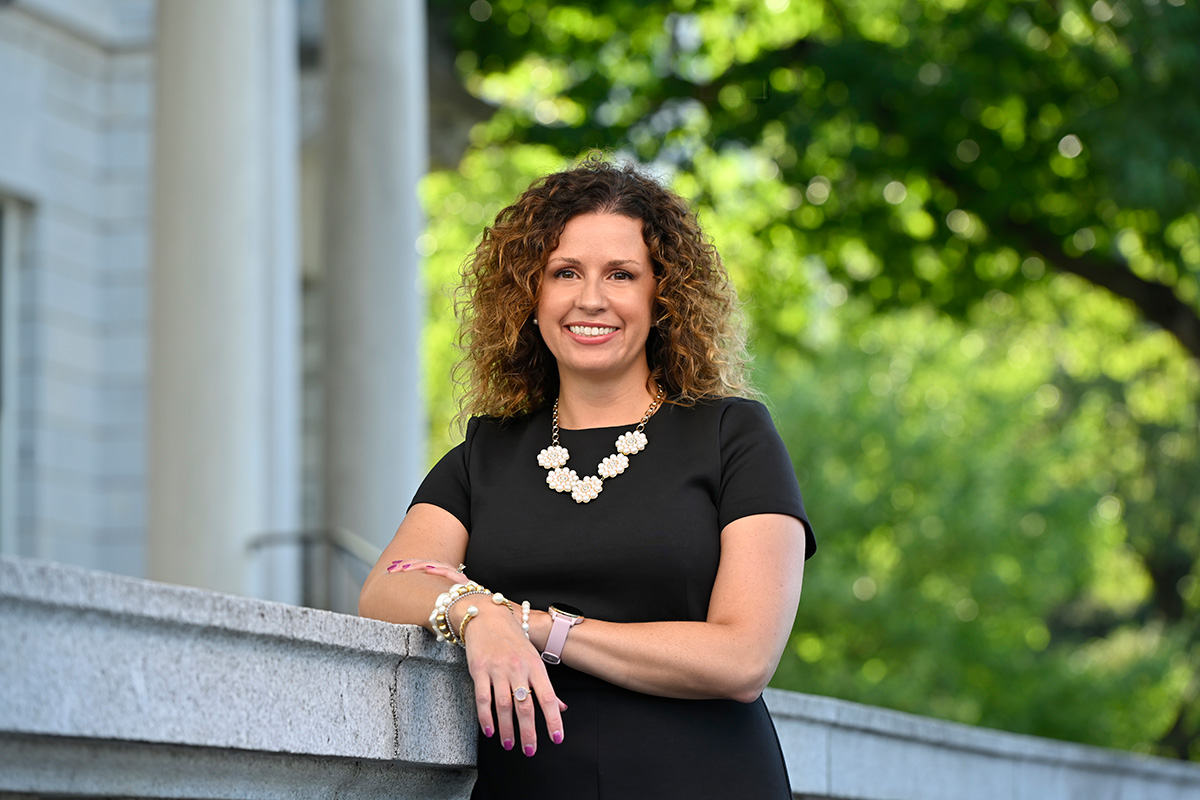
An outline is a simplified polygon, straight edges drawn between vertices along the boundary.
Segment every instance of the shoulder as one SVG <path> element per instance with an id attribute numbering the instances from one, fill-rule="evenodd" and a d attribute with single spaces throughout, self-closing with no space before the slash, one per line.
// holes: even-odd
<path id="1" fill-rule="evenodd" d="M 525 436 L 531 428 L 545 416 L 547 430 L 549 430 L 549 410 L 544 408 L 526 414 L 510 417 L 484 416 L 474 416 L 469 419 L 466 427 L 464 444 L 468 451 L 480 446 L 502 445 Z"/>
<path id="2" fill-rule="evenodd" d="M 698 423 L 714 424 L 723 430 L 731 425 L 735 430 L 743 427 L 760 428 L 764 426 L 774 429 L 774 424 L 769 411 L 763 403 L 757 400 L 738 396 L 731 397 L 703 398 L 690 406 L 673 406 L 674 412 L 684 419 L 691 419 Z"/>
<path id="3" fill-rule="evenodd" d="M 763 440 L 774 443 L 780 441 L 777 429 L 766 406 L 757 400 L 734 396 L 733 397 L 703 398 L 691 405 L 672 404 L 666 407 L 666 421 L 660 425 L 677 437 L 708 442 L 723 451 L 747 441 Z"/>
<path id="4" fill-rule="evenodd" d="M 468 421 L 468 429 L 474 428 L 477 430 L 502 432 L 523 429 L 539 417 L 549 414 L 549 408 L 541 408 L 534 411 L 520 415 L 507 417 L 480 415 L 471 417 Z"/>

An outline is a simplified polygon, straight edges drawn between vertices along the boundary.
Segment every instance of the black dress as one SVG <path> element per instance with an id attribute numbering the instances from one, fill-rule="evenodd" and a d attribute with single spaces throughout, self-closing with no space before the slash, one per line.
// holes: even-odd
<path id="1" fill-rule="evenodd" d="M 804 521 L 807 557 L 815 547 L 790 459 L 764 406 L 753 401 L 733 397 L 686 408 L 667 404 L 647 423 L 647 449 L 631 457 L 627 471 L 606 481 L 598 498 L 584 505 L 548 488 L 536 454 L 550 444 L 551 420 L 548 408 L 517 419 L 475 418 L 468 424 L 465 442 L 446 455 L 424 481 L 412 502 L 432 503 L 454 514 L 468 530 L 467 572 L 476 582 L 541 609 L 557 601 L 578 607 L 587 617 L 615 622 L 705 621 L 720 556 L 720 531 L 733 520 L 757 513 L 783 513 Z M 603 800 L 733 798 L 790 798 L 788 779 L 775 731 L 762 699 L 746 705 L 732 700 L 683 700 L 657 697 L 625 689 L 562 665 L 547 668 L 556 691 L 566 704 L 563 745 L 552 745 L 542 724 L 536 756 L 503 750 L 497 737 L 479 739 L 479 776 L 472 798 Z M 596 474 L 596 464 L 615 451 L 615 437 L 633 426 L 561 431 L 560 442 L 572 453 L 568 466 L 582 476 Z"/>

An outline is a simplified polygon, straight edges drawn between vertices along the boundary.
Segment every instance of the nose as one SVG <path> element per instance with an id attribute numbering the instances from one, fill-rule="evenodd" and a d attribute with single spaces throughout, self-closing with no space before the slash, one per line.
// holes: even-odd
<path id="1" fill-rule="evenodd" d="M 603 282 L 599 277 L 589 277 L 580 282 L 576 302 L 577 307 L 584 311 L 595 312 L 604 310 L 606 305 Z"/>

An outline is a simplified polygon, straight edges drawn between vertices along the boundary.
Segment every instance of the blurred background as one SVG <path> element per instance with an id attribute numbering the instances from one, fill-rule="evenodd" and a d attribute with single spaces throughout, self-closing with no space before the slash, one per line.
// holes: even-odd
<path id="1" fill-rule="evenodd" d="M 1189 0 L 837 0 L 601 2 L 346 0 L 14 0 L 0 13 L 0 552 L 351 612 L 359 581 L 395 528 L 423 471 L 457 441 L 453 294 L 459 267 L 492 217 L 536 176 L 567 166 L 592 148 L 641 163 L 695 204 L 738 286 L 752 332 L 756 377 L 790 449 L 819 539 L 793 634 L 772 685 L 996 728 L 1200 760 L 1200 136 L 1200 10 Z"/>

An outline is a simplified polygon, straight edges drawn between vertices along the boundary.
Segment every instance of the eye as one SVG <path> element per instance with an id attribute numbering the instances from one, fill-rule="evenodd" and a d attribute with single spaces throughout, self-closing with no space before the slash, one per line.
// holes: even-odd
<path id="1" fill-rule="evenodd" d="M 636 277 L 631 273 L 624 270 L 615 271 L 612 276 L 614 280 L 623 281 L 633 280 Z"/>
<path id="2" fill-rule="evenodd" d="M 576 277 L 576 272 L 574 268 L 568 267 L 564 267 L 557 270 L 553 273 L 553 277 L 568 279 Z"/>

